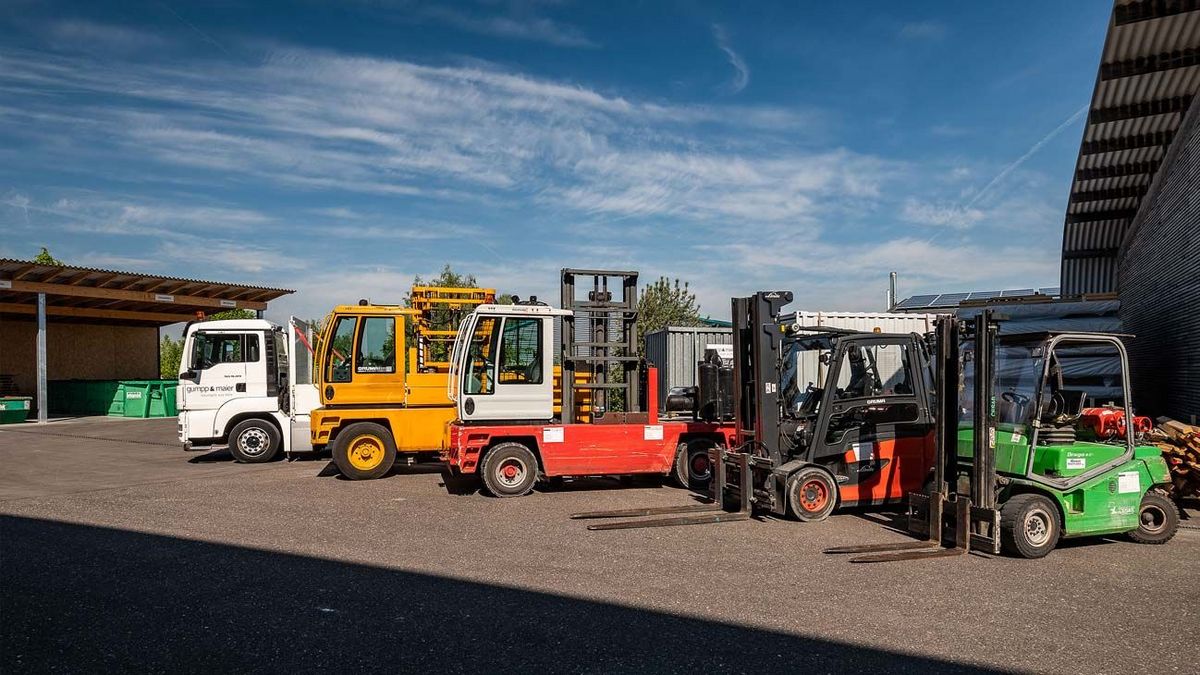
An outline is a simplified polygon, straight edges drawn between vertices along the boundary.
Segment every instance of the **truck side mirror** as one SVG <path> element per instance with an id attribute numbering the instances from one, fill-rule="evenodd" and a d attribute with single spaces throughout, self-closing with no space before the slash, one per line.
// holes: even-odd
<path id="1" fill-rule="evenodd" d="M 198 380 L 199 376 L 198 372 L 194 370 L 189 370 L 180 374 L 179 379 L 193 381 L 193 382 Z"/>

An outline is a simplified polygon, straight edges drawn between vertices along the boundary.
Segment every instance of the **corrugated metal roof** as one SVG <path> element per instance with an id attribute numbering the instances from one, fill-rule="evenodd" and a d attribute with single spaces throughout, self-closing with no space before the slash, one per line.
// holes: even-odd
<path id="1" fill-rule="evenodd" d="M 1111 292 L 1117 290 L 1116 259 L 1124 237 L 1157 170 L 1200 87 L 1200 0 L 1115 0 L 1074 175 L 1064 226 L 1061 285 L 1064 295 Z"/>
<path id="2" fill-rule="evenodd" d="M 268 302 L 295 291 L 254 285 L 212 281 L 70 265 L 47 265 L 28 260 L 0 259 L 0 314 L 31 315 L 38 293 L 45 292 L 51 317 L 86 321 L 152 323 L 165 324 L 179 321 L 180 317 L 200 311 L 209 313 L 234 308 L 261 309 Z"/>

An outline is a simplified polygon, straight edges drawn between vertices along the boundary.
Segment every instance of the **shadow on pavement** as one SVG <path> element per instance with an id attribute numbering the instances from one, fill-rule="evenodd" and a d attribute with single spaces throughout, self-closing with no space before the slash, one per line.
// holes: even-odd
<path id="1" fill-rule="evenodd" d="M 251 671 L 291 672 L 384 670 L 393 672 L 532 671 L 576 672 L 843 671 L 982 672 L 960 664 L 793 635 L 544 593 L 389 569 L 113 529 L 15 517 L 0 517 L 3 563 L 0 586 L 4 617 L 0 631 L 0 671 Z"/>

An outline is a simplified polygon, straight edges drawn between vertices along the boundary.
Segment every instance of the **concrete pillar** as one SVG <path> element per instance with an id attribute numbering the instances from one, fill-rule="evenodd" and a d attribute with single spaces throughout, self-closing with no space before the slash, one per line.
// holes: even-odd
<path id="1" fill-rule="evenodd" d="M 39 293 L 37 303 L 37 336 L 36 340 L 37 378 L 37 405 L 38 415 L 37 422 L 44 425 L 48 420 L 48 397 L 47 364 L 46 319 L 46 293 Z"/>

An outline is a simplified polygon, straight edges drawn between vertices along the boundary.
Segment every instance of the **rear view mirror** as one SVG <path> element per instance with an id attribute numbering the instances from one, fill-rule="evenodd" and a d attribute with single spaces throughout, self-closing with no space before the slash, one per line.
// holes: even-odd
<path id="1" fill-rule="evenodd" d="M 194 381 L 198 380 L 199 373 L 194 370 L 190 370 L 180 374 L 179 379 L 185 380 Z"/>

